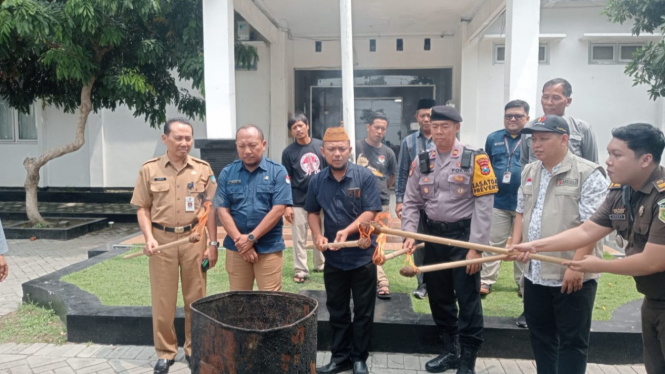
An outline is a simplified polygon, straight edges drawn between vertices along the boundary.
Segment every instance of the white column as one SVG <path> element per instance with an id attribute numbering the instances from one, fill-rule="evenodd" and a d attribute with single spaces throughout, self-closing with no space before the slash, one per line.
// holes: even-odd
<path id="1" fill-rule="evenodd" d="M 354 96 L 353 56 L 352 10 L 352 0 L 340 0 L 341 47 L 342 82 L 343 104 L 343 115 L 344 127 L 349 136 L 352 147 L 355 147 L 355 119 Z M 354 148 L 351 157 L 355 160 L 355 150 Z"/>
<path id="2" fill-rule="evenodd" d="M 460 110 L 463 121 L 460 127 L 460 139 L 463 143 L 475 146 L 480 146 L 485 142 L 480 143 L 477 134 L 478 122 L 478 63 L 479 47 L 478 36 L 471 40 L 467 40 L 468 30 L 468 24 L 465 23 L 460 26 L 461 48 L 461 63 Z"/>
<path id="3" fill-rule="evenodd" d="M 538 86 L 538 64 L 540 13 L 540 1 L 526 0 L 507 0 L 506 19 L 505 71 L 505 101 L 520 99 L 526 101 L 531 107 L 531 116 L 539 112 L 537 97 Z"/>
<path id="4" fill-rule="evenodd" d="M 275 41 L 270 44 L 270 124 L 269 157 L 275 160 L 281 160 L 281 154 L 283 149 L 287 146 L 288 132 L 287 124 L 288 116 L 288 100 L 289 96 L 288 87 L 287 60 L 286 46 L 287 40 L 286 33 L 280 31 L 278 36 Z"/>
<path id="5" fill-rule="evenodd" d="M 206 111 L 206 127 L 208 139 L 231 139 L 235 138 L 236 124 L 234 36 L 234 0 L 203 0 L 204 58 L 204 68 Z"/>

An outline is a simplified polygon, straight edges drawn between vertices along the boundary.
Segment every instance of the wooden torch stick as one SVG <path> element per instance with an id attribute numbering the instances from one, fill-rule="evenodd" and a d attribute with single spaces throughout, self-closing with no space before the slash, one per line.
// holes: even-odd
<path id="1" fill-rule="evenodd" d="M 369 248 L 371 241 L 364 239 L 359 239 L 359 240 L 343 242 L 331 243 L 326 243 L 326 248 L 346 248 L 359 247 L 363 249 Z M 304 247 L 307 249 L 317 249 L 315 245 L 311 245 Z"/>
<path id="2" fill-rule="evenodd" d="M 386 255 L 385 256 L 385 261 L 387 261 L 405 254 L 408 252 L 408 249 L 404 248 L 401 249 L 393 252 Z M 426 243 L 421 243 L 415 246 L 415 250 L 419 249 L 424 248 L 425 244 Z"/>
<path id="3" fill-rule="evenodd" d="M 157 252 L 165 250 L 192 242 L 193 243 L 200 241 L 200 236 L 197 240 L 193 241 L 190 240 L 190 236 L 182 239 L 166 244 L 153 248 L 153 252 Z M 129 259 L 137 257 L 144 255 L 143 250 L 129 255 L 124 256 L 123 259 Z"/>
<path id="4" fill-rule="evenodd" d="M 497 261 L 503 260 L 507 258 L 507 255 L 497 255 L 493 256 L 485 257 L 469 260 L 464 260 L 444 263 L 417 267 L 417 273 L 422 273 L 443 270 L 455 268 L 460 267 L 465 267 L 469 265 L 480 264 Z"/>
<path id="5" fill-rule="evenodd" d="M 492 246 L 466 242 L 447 238 L 428 235 L 383 227 L 376 223 L 372 222 L 371 223 L 374 227 L 374 233 L 381 233 L 400 236 L 407 238 L 412 238 L 417 240 L 440 244 L 477 250 L 505 255 L 514 255 L 520 253 L 512 252 L 506 249 L 493 247 Z M 529 258 L 540 261 L 561 265 L 568 260 L 559 258 L 537 254 L 531 254 Z"/>

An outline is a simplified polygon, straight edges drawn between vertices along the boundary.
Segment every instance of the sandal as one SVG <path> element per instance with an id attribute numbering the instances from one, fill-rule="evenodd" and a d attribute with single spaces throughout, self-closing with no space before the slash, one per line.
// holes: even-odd
<path id="1" fill-rule="evenodd" d="M 379 299 L 386 300 L 390 299 L 391 297 L 390 291 L 388 286 L 384 285 L 379 285 L 377 289 L 377 296 Z"/>
<path id="2" fill-rule="evenodd" d="M 301 284 L 305 282 L 306 278 L 306 277 L 298 275 L 295 275 L 293 279 L 294 282 L 298 284 Z"/>

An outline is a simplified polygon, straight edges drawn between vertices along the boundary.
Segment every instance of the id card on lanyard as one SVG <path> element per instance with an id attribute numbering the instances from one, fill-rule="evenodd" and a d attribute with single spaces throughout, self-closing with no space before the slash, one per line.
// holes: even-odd
<path id="1" fill-rule="evenodd" d="M 504 173 L 503 176 L 502 183 L 506 184 L 510 184 L 511 180 L 511 174 L 510 170 L 512 157 L 520 145 L 522 139 L 518 140 L 513 149 L 512 152 L 510 150 L 507 136 L 504 136 L 504 142 L 506 149 L 508 153 L 507 169 Z"/>

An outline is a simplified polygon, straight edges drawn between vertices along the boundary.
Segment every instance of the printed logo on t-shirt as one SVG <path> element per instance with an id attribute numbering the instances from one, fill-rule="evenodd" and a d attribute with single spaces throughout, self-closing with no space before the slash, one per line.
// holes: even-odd
<path id="1" fill-rule="evenodd" d="M 384 164 L 386 160 L 386 159 L 385 155 L 379 155 L 378 158 L 378 162 L 382 164 Z"/>
<path id="2" fill-rule="evenodd" d="M 317 174 L 320 170 L 320 161 L 318 156 L 315 153 L 309 152 L 302 156 L 300 162 L 300 166 L 307 176 Z"/>

